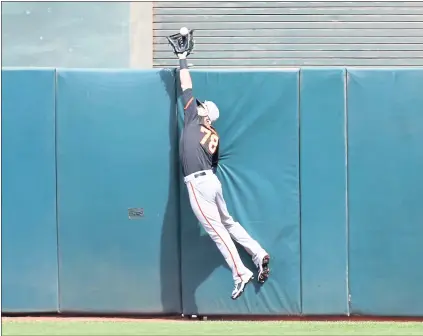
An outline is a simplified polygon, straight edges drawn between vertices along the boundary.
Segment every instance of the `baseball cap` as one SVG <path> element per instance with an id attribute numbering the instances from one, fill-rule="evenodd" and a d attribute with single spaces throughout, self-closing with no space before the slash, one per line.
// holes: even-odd
<path id="1" fill-rule="evenodd" d="M 197 99 L 196 98 L 197 106 L 202 106 L 205 112 L 205 113 L 198 114 L 201 116 L 207 116 L 210 118 L 211 122 L 213 122 L 219 118 L 219 110 L 215 103 L 211 101 L 206 101 L 202 102 Z"/>

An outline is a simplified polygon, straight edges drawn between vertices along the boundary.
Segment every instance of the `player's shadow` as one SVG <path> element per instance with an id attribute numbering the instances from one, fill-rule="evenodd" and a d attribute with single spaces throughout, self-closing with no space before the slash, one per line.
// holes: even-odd
<path id="1" fill-rule="evenodd" d="M 221 267 L 229 268 L 216 245 L 201 227 L 191 209 L 188 194 L 180 172 L 179 153 L 179 134 L 177 125 L 176 100 L 175 105 L 170 107 L 169 114 L 169 138 L 170 142 L 169 161 L 170 159 L 168 198 L 162 229 L 160 251 L 160 271 L 161 301 L 164 313 L 171 314 L 179 313 L 190 314 L 198 314 L 199 312 L 196 300 L 196 291 L 212 273 L 216 268 Z M 165 69 L 160 71 L 163 84 L 169 96 L 174 98 L 178 96 L 181 92 L 174 90 L 180 86 L 177 77 L 172 81 L 169 77 L 174 70 Z M 242 247 L 237 246 L 245 265 L 254 270 L 251 258 Z M 231 291 L 231 273 L 228 271 L 228 296 Z M 256 285 L 256 291 L 260 288 Z"/>
<path id="2" fill-rule="evenodd" d="M 179 222 L 179 187 L 177 182 L 179 177 L 178 162 L 178 142 L 176 110 L 175 99 L 175 92 L 174 75 L 170 69 L 164 69 L 159 72 L 162 82 L 171 101 L 169 111 L 162 111 L 169 114 L 168 136 L 169 140 L 169 174 L 168 178 L 169 182 L 167 193 L 168 197 L 162 228 L 160 246 L 160 284 L 161 294 L 162 313 L 171 315 L 180 313 L 182 308 L 180 290 L 181 283 L 179 274 L 180 266 L 180 260 L 179 256 L 180 244 L 179 237 L 180 233 L 178 224 Z M 148 277 L 148 268 L 146 271 L 146 277 Z"/>
<path id="3" fill-rule="evenodd" d="M 179 153 L 179 136 L 177 122 L 176 103 L 175 99 L 181 92 L 174 90 L 180 85 L 173 69 L 164 69 L 159 72 L 165 89 L 174 102 L 169 111 L 169 138 L 170 142 L 169 161 L 170 159 L 168 198 L 162 229 L 160 251 L 160 271 L 161 301 L 164 313 L 173 314 L 178 313 L 195 314 L 198 310 L 195 298 L 196 290 L 210 275 L 218 267 L 227 265 L 216 246 L 206 233 L 201 234 L 201 228 L 190 207 L 188 194 L 180 172 Z M 172 71 L 174 80 L 171 79 Z"/>

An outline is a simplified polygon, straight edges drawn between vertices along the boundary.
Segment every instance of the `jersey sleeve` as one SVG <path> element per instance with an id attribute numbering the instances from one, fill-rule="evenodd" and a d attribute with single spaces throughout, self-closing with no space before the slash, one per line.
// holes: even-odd
<path id="1" fill-rule="evenodd" d="M 184 122 L 187 123 L 191 122 L 191 121 L 195 120 L 198 115 L 197 110 L 197 105 L 196 100 L 193 96 L 193 94 L 192 89 L 188 89 L 184 91 L 183 90 L 182 96 L 183 96 L 184 116 Z"/>

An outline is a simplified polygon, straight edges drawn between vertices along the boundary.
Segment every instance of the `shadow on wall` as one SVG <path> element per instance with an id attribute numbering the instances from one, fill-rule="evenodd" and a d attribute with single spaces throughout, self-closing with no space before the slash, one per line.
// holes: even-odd
<path id="1" fill-rule="evenodd" d="M 169 77 L 172 70 L 164 69 L 160 71 L 160 76 L 167 93 L 171 99 L 172 103 L 168 112 L 170 116 L 169 121 L 169 139 L 170 143 L 169 156 L 169 180 L 168 199 L 162 227 L 160 250 L 160 261 L 161 297 L 162 309 L 165 314 L 173 314 L 182 312 L 182 304 L 180 294 L 181 288 L 180 265 L 177 266 L 178 274 L 169 274 L 170 270 L 176 267 L 168 268 L 169 264 L 175 260 L 180 264 L 180 257 L 172 255 L 174 250 L 169 247 L 175 245 L 176 240 L 178 255 L 180 250 L 179 227 L 179 191 L 178 184 L 174 183 L 179 179 L 178 160 L 177 122 L 176 113 L 175 91 L 174 93 L 175 84 L 174 81 L 170 81 Z M 174 208 L 178 209 L 175 216 Z M 173 79 L 175 74 L 172 74 Z"/>
<path id="2" fill-rule="evenodd" d="M 185 311 L 184 307 L 196 312 L 197 308 L 195 300 L 195 294 L 198 287 L 207 279 L 214 269 L 222 265 L 226 266 L 224 260 L 216 246 L 209 236 L 201 234 L 200 225 L 191 209 L 187 191 L 180 172 L 178 123 L 176 101 L 170 112 L 169 132 L 170 146 L 169 158 L 172 163 L 169 172 L 170 176 L 169 195 L 161 238 L 161 291 L 163 310 L 167 313 L 181 313 Z M 170 259 L 175 260 L 174 256 L 170 256 L 168 246 L 172 246 L 175 237 L 178 241 L 178 250 L 181 256 L 178 260 L 181 274 L 169 274 L 168 264 Z M 165 89 L 170 97 L 175 97 L 180 91 L 175 92 L 175 84 L 168 81 L 169 70 L 165 69 L 160 72 Z M 178 211 L 178 218 L 173 218 L 172 210 L 179 199 L 179 195 L 181 204 L 177 204 Z M 178 237 L 173 236 L 174 225 L 178 225 Z M 178 299 L 179 305 L 175 305 L 175 295 L 180 295 Z M 174 77 L 176 81 L 176 87 L 180 87 L 179 82 L 174 72 Z M 177 289 L 175 285 L 176 280 L 179 284 Z M 181 181 L 173 185 L 172 181 Z"/>
<path id="3" fill-rule="evenodd" d="M 169 170 L 170 177 L 169 181 L 177 181 L 181 183 L 169 185 L 169 198 L 162 230 L 161 249 L 161 290 L 163 310 L 167 313 L 175 313 L 175 309 L 185 314 L 197 314 L 199 310 L 196 300 L 196 291 L 210 276 L 217 268 L 224 267 L 229 271 L 227 280 L 228 286 L 228 299 L 232 290 L 232 277 L 228 266 L 216 245 L 201 227 L 191 208 L 188 193 L 183 180 L 179 158 L 179 137 L 178 130 L 177 100 L 169 112 L 171 116 L 169 126 L 170 151 L 169 158 L 174 165 Z M 169 260 L 174 258 L 168 255 L 169 251 L 167 247 L 171 245 L 175 238 L 171 235 L 174 231 L 174 225 L 178 225 L 178 249 L 180 253 L 178 260 L 181 274 L 170 274 L 167 267 Z M 170 84 L 168 77 L 169 70 L 164 70 L 160 72 L 166 91 L 170 97 L 180 96 L 180 84 L 176 73 L 174 73 L 176 84 L 176 93 L 175 86 Z M 252 270 L 255 270 L 255 266 L 247 252 L 241 246 L 236 243 L 237 248 L 245 265 Z M 171 299 L 175 296 L 175 283 L 177 277 L 180 295 L 180 305 L 178 308 Z M 178 218 L 172 218 L 172 212 L 174 202 L 178 202 L 178 197 L 180 200 Z M 256 293 L 260 290 L 261 286 L 256 282 L 254 282 Z"/>

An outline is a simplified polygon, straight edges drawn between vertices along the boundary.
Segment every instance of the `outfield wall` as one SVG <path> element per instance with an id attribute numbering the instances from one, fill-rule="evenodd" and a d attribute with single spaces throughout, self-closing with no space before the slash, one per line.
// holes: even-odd
<path id="1" fill-rule="evenodd" d="M 423 316 L 423 70 L 400 68 L 375 69 L 343 68 L 313 68 L 266 70 L 191 70 L 197 98 L 216 101 L 222 116 L 216 123 L 221 139 L 221 159 L 218 172 L 230 212 L 272 255 L 272 276 L 264 286 L 251 285 L 239 300 L 231 301 L 231 274 L 218 250 L 196 220 L 190 208 L 178 161 L 178 136 L 182 122 L 177 77 L 172 69 L 136 70 L 10 69 L 2 68 L 2 312 L 51 312 L 230 315 L 360 315 Z M 245 252 L 241 251 L 242 259 L 253 269 L 253 263 Z M 128 208 L 142 208 L 142 213 L 129 216 Z"/>

